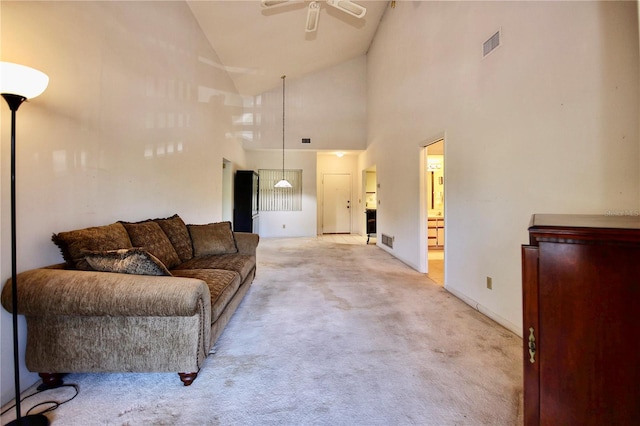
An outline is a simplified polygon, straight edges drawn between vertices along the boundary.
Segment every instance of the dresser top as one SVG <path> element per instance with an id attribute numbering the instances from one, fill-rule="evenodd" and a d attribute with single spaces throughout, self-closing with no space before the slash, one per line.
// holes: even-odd
<path id="1" fill-rule="evenodd" d="M 533 214 L 529 229 L 554 228 L 590 228 L 613 229 L 640 229 L 640 216 L 636 211 L 634 215 L 585 215 L 563 214 Z"/>
<path id="2" fill-rule="evenodd" d="M 530 245 L 536 245 L 540 242 L 584 242 L 588 240 L 603 242 L 623 242 L 640 244 L 640 215 L 586 215 L 552 214 L 536 214 L 532 216 L 529 229 Z"/>

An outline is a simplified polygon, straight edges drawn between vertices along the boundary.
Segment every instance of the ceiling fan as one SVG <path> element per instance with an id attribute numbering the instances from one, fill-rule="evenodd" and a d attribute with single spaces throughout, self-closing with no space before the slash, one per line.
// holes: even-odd
<path id="1" fill-rule="evenodd" d="M 366 12 L 366 8 L 349 0 L 325 0 L 326 4 L 357 18 L 363 18 Z M 321 1 L 314 1 L 309 2 L 307 10 L 307 16 L 305 30 L 307 32 L 315 32 L 317 29 L 320 12 Z M 262 7 L 267 9 L 284 5 L 288 3 L 293 3 L 300 0 L 261 0 Z"/>

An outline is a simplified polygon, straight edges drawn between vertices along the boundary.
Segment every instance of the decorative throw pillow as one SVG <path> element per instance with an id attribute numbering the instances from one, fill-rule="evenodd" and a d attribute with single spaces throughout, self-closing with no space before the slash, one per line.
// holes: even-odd
<path id="1" fill-rule="evenodd" d="M 52 235 L 52 240 L 59 248 L 65 261 L 70 268 L 79 269 L 91 269 L 87 264 L 85 260 L 85 253 L 88 251 L 102 251 L 133 247 L 128 234 L 122 223 L 113 223 L 113 224 L 97 227 L 91 227 L 83 229 L 59 233 Z"/>
<path id="2" fill-rule="evenodd" d="M 88 252 L 85 257 L 88 264 L 96 271 L 121 273 L 141 275 L 172 276 L 171 274 L 160 260 L 145 250 L 140 248 L 123 249 L 95 252 Z"/>
<path id="3" fill-rule="evenodd" d="M 193 243 L 194 257 L 218 254 L 238 253 L 238 251 L 235 239 L 231 227 L 231 222 L 225 222 L 213 223 L 202 225 L 188 225 L 188 229 Z"/>
<path id="4" fill-rule="evenodd" d="M 129 235 L 131 242 L 134 247 L 141 247 L 156 257 L 170 270 L 181 263 L 180 259 L 168 237 L 156 222 L 150 220 L 136 223 L 132 223 L 122 222 L 122 223 Z"/>
<path id="5" fill-rule="evenodd" d="M 193 250 L 191 238 L 185 222 L 176 214 L 168 218 L 160 219 L 154 219 L 153 221 L 157 223 L 168 237 L 182 262 L 185 262 L 189 260 L 193 257 Z"/>

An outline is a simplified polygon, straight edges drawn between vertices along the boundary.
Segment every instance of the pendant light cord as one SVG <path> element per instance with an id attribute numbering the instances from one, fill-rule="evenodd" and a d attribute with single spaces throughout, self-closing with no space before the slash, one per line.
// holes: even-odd
<path id="1" fill-rule="evenodd" d="M 282 87 L 282 94 L 283 92 L 282 99 L 282 148 L 283 152 L 282 159 L 282 179 L 285 180 L 285 164 L 284 160 L 285 150 L 285 84 L 286 74 L 281 77 L 283 82 Z"/>

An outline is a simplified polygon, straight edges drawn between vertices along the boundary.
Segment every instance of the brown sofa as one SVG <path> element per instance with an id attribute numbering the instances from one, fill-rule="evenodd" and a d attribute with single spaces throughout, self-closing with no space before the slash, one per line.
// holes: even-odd
<path id="1" fill-rule="evenodd" d="M 119 222 L 108 225 L 54 234 L 52 239 L 61 249 L 65 263 L 23 272 L 18 275 L 18 313 L 26 316 L 27 325 L 26 365 L 29 370 L 40 373 L 45 386 L 55 386 L 61 383 L 63 374 L 74 372 L 177 372 L 185 386 L 192 383 L 210 350 L 249 288 L 255 275 L 258 234 L 233 233 L 229 222 L 187 226 L 177 214 L 169 218 L 149 220 L 135 223 Z M 2 306 L 11 311 L 11 286 L 8 281 L 2 292 Z"/>

